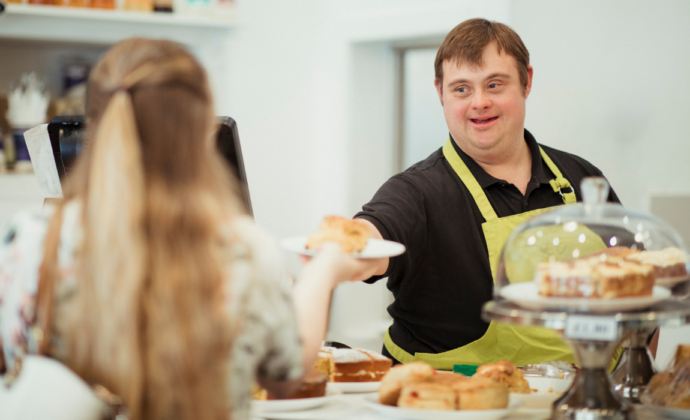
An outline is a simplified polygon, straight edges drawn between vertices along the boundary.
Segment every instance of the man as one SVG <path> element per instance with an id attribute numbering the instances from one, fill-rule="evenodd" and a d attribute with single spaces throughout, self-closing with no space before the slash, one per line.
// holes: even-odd
<path id="1" fill-rule="evenodd" d="M 443 148 L 387 181 L 355 217 L 367 224 L 373 236 L 406 244 L 407 252 L 399 257 L 373 261 L 364 278 L 370 284 L 386 276 L 396 301 L 387 309 L 395 321 L 386 335 L 383 352 L 397 363 L 423 359 L 438 368 L 452 369 L 453 364 L 481 364 L 506 358 L 518 364 L 542 362 L 552 360 L 573 360 L 568 347 L 550 330 L 516 328 L 483 321 L 480 316 L 482 305 L 493 298 L 493 276 L 500 251 L 511 231 L 520 223 L 544 209 L 581 200 L 580 182 L 586 176 L 602 176 L 602 172 L 582 158 L 544 146 L 540 147 L 524 126 L 526 100 L 532 87 L 533 69 L 529 62 L 529 54 L 519 36 L 506 25 L 481 19 L 471 19 L 460 24 L 449 33 L 439 50 L 435 62 L 435 84 L 451 137 Z M 608 201 L 619 201 L 612 190 Z"/>

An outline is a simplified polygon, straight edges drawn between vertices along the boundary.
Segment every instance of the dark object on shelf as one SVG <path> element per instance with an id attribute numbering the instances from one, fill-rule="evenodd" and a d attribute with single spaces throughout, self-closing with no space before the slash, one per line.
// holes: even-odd
<path id="1" fill-rule="evenodd" d="M 85 123 L 83 116 L 60 116 L 54 118 L 48 126 L 48 131 L 59 178 L 62 183 L 73 167 L 84 146 Z M 234 176 L 238 179 L 239 192 L 249 214 L 253 216 L 253 212 L 237 127 L 235 120 L 229 117 L 217 117 L 218 128 L 217 141 L 218 150 L 225 159 Z"/>

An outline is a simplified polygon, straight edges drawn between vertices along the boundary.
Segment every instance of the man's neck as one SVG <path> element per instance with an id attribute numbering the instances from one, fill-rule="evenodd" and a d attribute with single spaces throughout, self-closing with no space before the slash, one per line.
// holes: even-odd
<path id="1" fill-rule="evenodd" d="M 520 191 L 524 195 L 532 175 L 531 171 L 532 163 L 532 159 L 529 147 L 524 139 L 524 135 L 521 135 L 519 140 L 510 143 L 510 147 L 502 147 L 498 150 L 477 150 L 469 152 L 465 151 L 470 157 L 490 175 L 498 179 L 504 180 L 516 186 Z"/>

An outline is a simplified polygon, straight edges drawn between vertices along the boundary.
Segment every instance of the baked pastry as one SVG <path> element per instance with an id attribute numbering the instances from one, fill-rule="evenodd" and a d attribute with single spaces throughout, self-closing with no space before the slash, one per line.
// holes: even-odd
<path id="1" fill-rule="evenodd" d="M 528 394 L 531 392 L 529 384 L 523 375 L 522 371 L 513 364 L 505 359 L 496 363 L 482 365 L 477 368 L 476 375 L 485 377 L 504 384 L 508 387 L 509 392 Z"/>
<path id="2" fill-rule="evenodd" d="M 452 387 L 458 394 L 458 409 L 463 410 L 477 410 L 500 409 L 507 408 L 509 401 L 509 395 L 508 386 L 503 383 L 481 376 L 474 376 L 466 381 L 459 382 Z"/>
<path id="3" fill-rule="evenodd" d="M 445 410 L 457 410 L 457 394 L 455 390 L 449 386 L 436 383 L 412 383 L 404 386 L 401 391 L 400 396 L 397 402 L 398 407 L 407 408 Z"/>
<path id="4" fill-rule="evenodd" d="M 379 400 L 382 404 L 391 405 L 396 405 L 400 396 L 402 388 L 406 385 L 417 383 L 427 383 L 432 382 L 435 376 L 435 369 L 429 365 L 423 362 L 414 362 L 406 364 L 400 364 L 391 368 L 381 381 L 381 385 L 379 389 Z"/>
<path id="5" fill-rule="evenodd" d="M 433 383 L 449 386 L 453 387 L 455 384 L 466 381 L 470 379 L 470 377 L 457 373 L 451 372 L 437 371 L 433 379 Z"/>
<path id="6" fill-rule="evenodd" d="M 362 251 L 365 247 L 370 236 L 367 226 L 357 221 L 337 216 L 327 216 L 322 223 L 319 230 L 308 237 L 306 249 L 317 249 L 322 243 L 330 241 L 340 244 L 345 253 L 357 253 Z"/>
<path id="7" fill-rule="evenodd" d="M 686 264 L 688 263 L 687 254 L 683 250 L 674 247 L 670 247 L 663 250 L 655 251 L 644 251 L 631 254 L 625 257 L 627 261 L 633 261 L 653 266 L 654 271 L 654 275 L 656 279 L 683 277 L 688 275 Z"/>
<path id="8" fill-rule="evenodd" d="M 652 294 L 655 279 L 654 274 L 654 268 L 650 265 L 615 257 L 608 256 L 602 259 L 601 254 L 581 259 L 567 260 L 540 263 L 537 267 L 535 275 L 535 280 L 540 295 L 556 297 L 613 298 L 636 296 L 648 296 Z M 638 254 L 629 254 L 628 259 L 632 256 Z"/>
<path id="9" fill-rule="evenodd" d="M 389 370 L 392 364 L 392 360 L 378 353 L 369 350 L 361 349 L 350 349 L 327 347 L 322 347 L 315 363 L 315 368 L 327 375 L 330 382 L 373 382 L 380 381 Z"/>
<path id="10" fill-rule="evenodd" d="M 268 399 L 268 395 L 267 391 L 256 384 L 252 384 L 252 399 L 255 400 L 266 400 Z"/>

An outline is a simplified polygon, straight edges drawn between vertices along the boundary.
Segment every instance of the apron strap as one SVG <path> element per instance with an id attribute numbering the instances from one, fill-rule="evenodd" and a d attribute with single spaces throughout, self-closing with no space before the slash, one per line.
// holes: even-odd
<path id="1" fill-rule="evenodd" d="M 499 219 L 497 215 L 489 201 L 484 191 L 471 173 L 454 148 L 449 137 L 443 148 L 443 153 L 446 159 L 464 184 L 468 189 L 475 201 L 486 222 L 488 222 Z"/>
<path id="2" fill-rule="evenodd" d="M 539 148 L 542 158 L 556 178 L 549 181 L 549 182 L 552 187 L 553 191 L 559 193 L 562 197 L 565 204 L 571 204 L 576 202 L 576 198 L 574 190 L 568 180 L 564 178 L 558 168 L 543 150 L 540 145 Z M 564 194 L 561 190 L 570 188 L 570 192 Z"/>

